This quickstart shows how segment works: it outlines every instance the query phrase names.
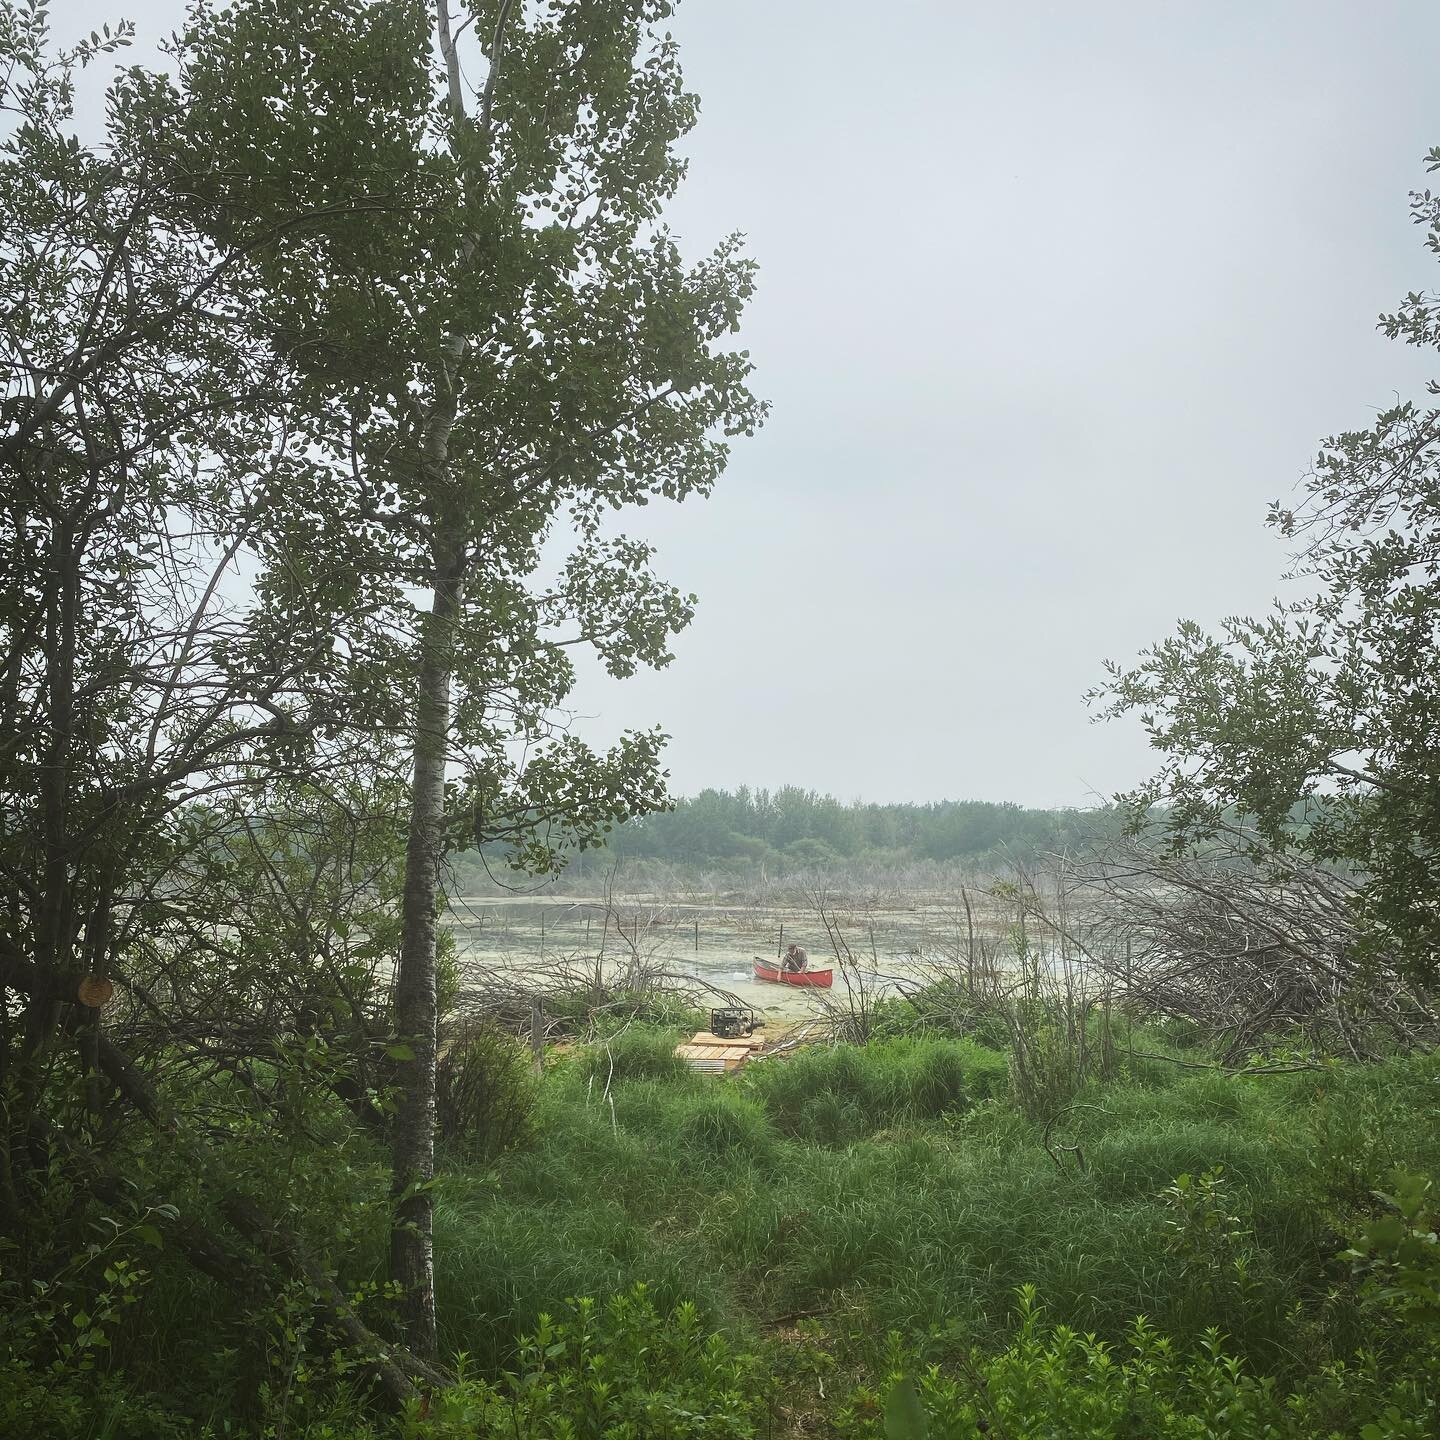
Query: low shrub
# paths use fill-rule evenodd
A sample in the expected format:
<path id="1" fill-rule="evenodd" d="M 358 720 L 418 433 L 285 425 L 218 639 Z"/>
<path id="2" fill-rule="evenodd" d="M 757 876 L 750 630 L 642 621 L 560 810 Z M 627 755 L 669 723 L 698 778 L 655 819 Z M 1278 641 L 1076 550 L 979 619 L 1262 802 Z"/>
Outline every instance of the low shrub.
<path id="1" fill-rule="evenodd" d="M 1431 1178 L 1399 1171 L 1391 1178 L 1391 1194 L 1377 1194 L 1388 1210 L 1368 1225 L 1345 1256 L 1365 1279 L 1367 1296 L 1406 1323 L 1434 1336 L 1440 1329 L 1440 1244 L 1436 1241 L 1440 1223 L 1440 1193 Z"/>
<path id="2" fill-rule="evenodd" d="M 530 1137 L 537 1089 L 529 1053 L 523 1043 L 487 1024 L 465 1026 L 447 1045 L 436 1066 L 436 1120 L 441 1144 L 455 1157 L 484 1164 Z"/>
<path id="3" fill-rule="evenodd" d="M 1197 1174 L 1222 1165 L 1231 1184 L 1250 1190 L 1275 1185 L 1284 1170 L 1286 1155 L 1266 1139 L 1216 1124 L 1169 1122 L 1159 1116 L 1147 1127 L 1137 1122 L 1096 1139 L 1083 1147 L 1089 1171 L 1102 1198 L 1113 1200 L 1154 1196 L 1183 1172 Z"/>
<path id="4" fill-rule="evenodd" d="M 583 1440 L 755 1440 L 767 1408 L 762 1366 L 754 1357 L 735 1353 L 721 1335 L 709 1331 L 695 1305 L 685 1302 L 662 1310 L 642 1284 L 600 1306 L 588 1298 L 567 1302 L 558 1320 L 544 1314 L 520 1346 L 516 1368 L 497 1383 L 465 1382 L 436 1396 L 432 1407 L 413 1406 L 400 1428 L 406 1440 L 478 1440 L 482 1437 L 549 1437 Z"/>
<path id="5" fill-rule="evenodd" d="M 444 1353 L 465 1353 L 484 1374 L 514 1363 L 518 1339 L 538 1326 L 542 1314 L 558 1314 L 570 1296 L 617 1294 L 643 1282 L 657 1307 L 667 1311 L 687 1302 L 696 1306 L 706 1327 L 719 1329 L 731 1308 L 721 1274 L 699 1263 L 684 1236 L 667 1237 L 655 1234 L 638 1204 L 592 1180 L 584 1202 L 560 1205 L 498 1197 L 486 1186 L 461 1195 L 453 1185 L 438 1190 L 436 1200 L 436 1252 L 446 1257 L 436 1273 L 437 1312 Z"/>
<path id="6" fill-rule="evenodd" d="M 1011 1027 L 1006 1012 L 1007 1001 L 961 977 L 936 981 L 900 996 L 883 996 L 875 1001 L 871 1018 L 871 1034 L 878 1038 L 933 1036 L 970 1039 L 980 1045 L 998 1050 L 1006 1048 L 1010 1041 Z"/>
<path id="7" fill-rule="evenodd" d="M 962 1352 L 925 1367 L 892 1335 L 890 1373 L 881 1385 L 854 1390 L 835 1418 L 833 1433 L 847 1440 L 969 1440 L 985 1435 L 1062 1436 L 1067 1440 L 1193 1440 L 1211 1436 L 1234 1440 L 1312 1440 L 1318 1436 L 1364 1440 L 1420 1440 L 1434 1434 L 1440 1407 L 1421 1370 L 1385 1378 L 1365 1356 L 1351 1366 L 1333 1363 L 1308 1383 L 1288 1393 L 1272 1380 L 1252 1374 L 1213 1331 L 1192 1351 L 1181 1350 L 1141 1318 L 1134 1321 L 1123 1345 L 1113 1346 L 1067 1327 L 1043 1325 L 1032 1288 L 1022 1289 L 1018 1335 L 1001 1353 L 978 1360 Z"/>
<path id="8" fill-rule="evenodd" d="M 186 1440 L 197 1432 L 187 1419 L 166 1409 L 159 1401 L 128 1388 L 122 1375 L 83 1377 L 73 1373 L 37 1370 L 13 1358 L 0 1358 L 0 1434 L 18 1440 Z"/>

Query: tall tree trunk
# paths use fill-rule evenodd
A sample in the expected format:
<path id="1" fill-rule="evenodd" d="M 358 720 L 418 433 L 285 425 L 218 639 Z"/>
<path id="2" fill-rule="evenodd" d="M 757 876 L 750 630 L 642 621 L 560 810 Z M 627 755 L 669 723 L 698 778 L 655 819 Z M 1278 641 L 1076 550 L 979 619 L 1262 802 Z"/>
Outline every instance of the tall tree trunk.
<path id="1" fill-rule="evenodd" d="M 420 1357 L 433 1358 L 437 1348 L 433 1274 L 433 1205 L 429 1186 L 433 1176 L 437 1011 L 436 984 L 438 876 L 443 854 L 445 772 L 461 568 L 457 555 L 438 555 L 433 605 L 421 624 L 413 779 L 402 910 L 402 941 L 395 990 L 396 1029 L 411 1053 L 398 1067 L 399 1097 L 392 1148 L 391 1277 L 401 1286 L 400 1317 L 407 1346 Z"/>
<path id="2" fill-rule="evenodd" d="M 392 1149 L 391 1277 L 402 1285 L 400 1312 L 406 1344 L 418 1357 L 433 1359 L 437 1349 L 433 1272 L 433 1205 L 429 1187 L 433 1174 L 436 1067 L 436 906 L 439 867 L 443 858 L 444 784 L 456 635 L 466 563 L 466 546 L 449 537 L 466 531 L 444 520 L 450 433 L 457 417 L 456 371 L 467 349 L 462 333 L 450 331 L 442 343 L 434 402 L 423 426 L 422 469 L 433 506 L 435 587 L 432 609 L 422 626 L 414 765 L 402 913 L 402 943 L 395 995 L 397 1029 L 414 1053 L 399 1071 L 401 1094 Z M 447 70 L 447 92 L 457 125 L 468 129 L 460 69 L 446 0 L 435 0 L 436 32 Z M 468 266 L 476 250 L 475 237 L 467 235 L 460 246 L 463 265 Z M 512 1 L 503 0 L 497 25 L 497 43 Z M 493 87 L 496 59 L 493 55 L 487 95 Z"/>

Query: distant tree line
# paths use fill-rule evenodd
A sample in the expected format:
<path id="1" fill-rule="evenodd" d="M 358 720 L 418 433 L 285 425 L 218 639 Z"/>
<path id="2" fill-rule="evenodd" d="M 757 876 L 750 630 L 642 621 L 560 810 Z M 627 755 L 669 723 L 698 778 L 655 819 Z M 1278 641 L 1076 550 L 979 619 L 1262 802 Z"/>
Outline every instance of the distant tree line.
<path id="1" fill-rule="evenodd" d="M 1034 809 L 1007 802 L 948 800 L 922 804 L 843 802 L 832 795 L 789 785 L 774 791 L 743 786 L 734 791 L 707 789 L 680 801 L 670 810 L 630 821 L 613 832 L 609 847 L 619 855 L 690 861 L 781 858 L 808 865 L 878 855 L 934 860 L 978 858 L 1007 848 L 1028 853 L 1070 845 L 1115 827 L 1110 810 Z"/>
<path id="2" fill-rule="evenodd" d="M 583 860 L 587 869 L 598 860 L 633 859 L 726 866 L 762 862 L 805 867 L 863 859 L 953 861 L 1016 853 L 1023 855 L 1068 848 L 1117 831 L 1119 822 L 1114 809 L 1037 809 L 1009 802 L 950 800 L 920 804 L 844 802 L 833 795 L 790 785 L 773 790 L 743 786 L 735 790 L 708 789 L 677 801 L 671 810 L 633 819 L 614 828 L 601 852 Z M 474 855 L 454 857 L 467 871 Z M 497 850 L 492 864 L 502 868 L 505 860 Z"/>

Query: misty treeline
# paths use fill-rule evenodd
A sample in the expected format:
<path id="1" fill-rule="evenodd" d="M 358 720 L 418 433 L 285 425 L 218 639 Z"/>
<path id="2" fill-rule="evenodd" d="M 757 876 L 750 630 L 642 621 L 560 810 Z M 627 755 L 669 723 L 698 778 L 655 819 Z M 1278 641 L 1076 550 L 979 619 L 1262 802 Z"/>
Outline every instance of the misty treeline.
<path id="1" fill-rule="evenodd" d="M 830 795 L 789 786 L 773 791 L 741 787 L 735 791 L 708 789 L 677 802 L 674 809 L 630 820 L 610 835 L 608 844 L 618 855 L 690 861 L 783 859 L 806 866 L 851 858 L 947 860 L 976 859 L 1010 850 L 1025 856 L 1068 849 L 1113 832 L 1115 822 L 1112 810 L 1046 810 L 1011 803 L 968 800 L 922 804 L 842 802 Z"/>
<path id="2" fill-rule="evenodd" d="M 13 1240 L 2 1281 L 42 1361 L 91 1366 L 125 1304 L 114 1266 L 82 1264 L 87 1226 L 141 1234 L 228 1290 L 232 1315 L 265 1317 L 285 1293 L 396 1403 L 437 1382 L 432 1226 L 443 853 L 460 840 L 503 845 L 517 867 L 544 873 L 613 824 L 663 803 L 659 733 L 634 732 L 598 753 L 565 725 L 575 647 L 588 648 L 617 677 L 667 662 L 692 600 L 654 573 L 651 548 L 615 529 L 627 507 L 709 494 L 735 437 L 763 420 L 734 333 L 755 278 L 736 237 L 688 262 L 658 218 L 685 171 L 674 147 L 696 118 L 659 0 L 475 5 L 465 17 L 412 0 L 193 5 L 161 71 L 118 69 L 93 144 L 75 135 L 76 89 L 132 40 L 125 23 L 60 49 L 39 0 L 0 0 L 0 526 L 0 785 L 0 1229 Z M 354 1146 L 387 1157 L 388 1198 L 367 1221 L 388 1231 L 389 1262 L 368 1316 L 335 1282 L 326 1255 L 347 1232 Z"/>
<path id="3" fill-rule="evenodd" d="M 1009 858 L 1033 859 L 1044 854 L 1067 851 L 1115 836 L 1126 819 L 1113 806 L 1090 809 L 1032 809 L 1014 803 L 971 800 L 910 803 L 844 802 L 829 794 L 790 785 L 774 790 L 741 786 L 734 791 L 709 789 L 676 800 L 672 808 L 628 820 L 607 834 L 602 845 L 578 862 L 587 870 L 632 859 L 750 870 L 762 865 L 792 869 L 821 867 L 848 859 L 898 866 L 911 861 L 994 861 L 998 867 Z M 451 860 L 462 883 L 480 874 L 478 858 L 458 852 Z M 498 870 L 504 855 L 497 849 L 488 858 Z"/>

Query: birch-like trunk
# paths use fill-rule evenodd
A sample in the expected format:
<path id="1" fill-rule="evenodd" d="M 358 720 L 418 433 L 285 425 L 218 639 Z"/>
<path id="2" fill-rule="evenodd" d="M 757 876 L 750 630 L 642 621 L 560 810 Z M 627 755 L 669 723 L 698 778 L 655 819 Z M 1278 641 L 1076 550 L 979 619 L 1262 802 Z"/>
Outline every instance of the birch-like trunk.
<path id="1" fill-rule="evenodd" d="M 396 1028 L 414 1054 L 401 1064 L 392 1156 L 391 1278 L 401 1284 L 400 1315 L 406 1344 L 419 1357 L 434 1357 L 437 1347 L 434 1287 L 432 1178 L 434 1157 L 437 1010 L 436 989 L 438 876 L 444 848 L 444 791 L 456 639 L 467 560 L 463 525 L 444 517 L 450 434 L 458 414 L 457 373 L 467 347 L 462 333 L 447 332 L 438 366 L 435 404 L 425 424 L 422 467 L 432 506 L 435 572 L 434 600 L 422 626 L 411 808 L 402 909 L 402 941 L 395 991 Z M 460 66 L 446 0 L 435 0 L 436 32 L 446 69 L 448 100 L 456 128 L 469 129 Z M 496 24 L 485 104 L 487 128 L 501 35 L 513 0 L 502 0 Z M 474 236 L 466 236 L 460 247 L 462 266 L 469 266 L 477 249 Z"/>
<path id="2" fill-rule="evenodd" d="M 438 564 L 433 603 L 421 626 L 413 778 L 402 909 L 402 939 L 394 996 L 396 1029 L 411 1055 L 400 1063 L 392 1148 L 391 1278 L 400 1285 L 399 1311 L 405 1343 L 417 1356 L 434 1357 L 437 1345 L 434 1293 L 432 1181 L 434 1152 L 437 1003 L 436 993 L 438 876 L 443 856 L 444 796 L 456 627 L 459 615 L 460 566 L 452 555 Z"/>

